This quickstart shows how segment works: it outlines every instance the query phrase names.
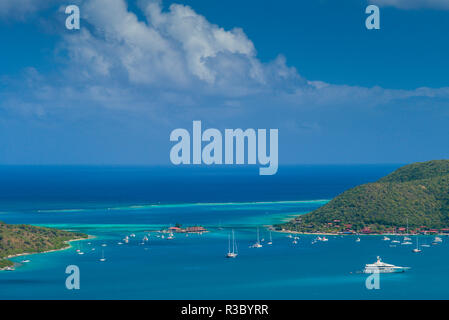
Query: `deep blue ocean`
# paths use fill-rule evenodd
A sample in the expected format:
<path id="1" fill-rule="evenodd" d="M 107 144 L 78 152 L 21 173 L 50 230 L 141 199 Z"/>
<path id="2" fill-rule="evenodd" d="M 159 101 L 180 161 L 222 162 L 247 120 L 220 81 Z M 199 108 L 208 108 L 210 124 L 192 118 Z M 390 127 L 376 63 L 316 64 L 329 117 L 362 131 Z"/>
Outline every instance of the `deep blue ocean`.
<path id="1" fill-rule="evenodd" d="M 72 243 L 72 248 L 62 251 L 13 258 L 16 263 L 29 259 L 14 271 L 0 271 L 0 299 L 449 299 L 449 278 L 447 274 L 449 259 L 449 239 L 444 238 L 442 244 L 426 248 L 419 254 L 412 253 L 413 246 L 400 245 L 393 247 L 379 236 L 362 236 L 358 244 L 353 236 L 330 236 L 328 242 L 311 243 L 315 236 L 301 235 L 296 245 L 282 233 L 272 233 L 273 245 L 267 245 L 269 237 L 267 226 L 313 210 L 347 189 L 362 183 L 372 182 L 396 169 L 401 165 L 347 165 L 343 166 L 302 166 L 280 167 L 276 176 L 258 176 L 258 167 L 114 167 L 66 166 L 30 167 L 8 166 L 0 167 L 0 220 L 9 223 L 24 223 L 85 232 L 97 238 Z M 360 274 L 365 264 L 375 262 L 377 256 L 381 256 L 385 262 L 412 268 L 403 274 L 380 275 L 380 290 L 368 290 L 365 286 L 366 275 Z M 186 236 L 176 234 L 173 240 L 162 239 L 153 232 L 176 224 L 204 226 L 211 232 Z M 66 290 L 66 268 L 71 264 L 80 268 L 80 290 Z M 234 230 L 239 253 L 236 259 L 225 259 L 230 230 Z M 249 248 L 256 240 L 258 227 L 263 248 Z M 119 245 L 122 239 L 133 232 L 136 236 L 127 244 Z M 420 244 L 431 243 L 431 237 L 420 237 Z M 142 238 L 150 232 L 149 241 L 142 244 Z M 76 249 L 83 251 L 85 255 L 78 255 Z M 100 262 L 103 253 L 106 261 Z"/>

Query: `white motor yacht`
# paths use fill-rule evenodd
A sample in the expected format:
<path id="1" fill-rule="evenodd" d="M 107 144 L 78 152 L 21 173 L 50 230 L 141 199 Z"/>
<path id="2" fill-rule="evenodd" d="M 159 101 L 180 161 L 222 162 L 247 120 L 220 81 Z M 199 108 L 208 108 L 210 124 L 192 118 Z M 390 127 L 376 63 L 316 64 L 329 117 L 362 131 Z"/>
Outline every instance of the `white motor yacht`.
<path id="1" fill-rule="evenodd" d="M 397 273 L 404 272 L 409 269 L 411 268 L 407 267 L 402 267 L 382 262 L 380 257 L 378 255 L 376 263 L 370 264 L 366 264 L 363 273 Z"/>

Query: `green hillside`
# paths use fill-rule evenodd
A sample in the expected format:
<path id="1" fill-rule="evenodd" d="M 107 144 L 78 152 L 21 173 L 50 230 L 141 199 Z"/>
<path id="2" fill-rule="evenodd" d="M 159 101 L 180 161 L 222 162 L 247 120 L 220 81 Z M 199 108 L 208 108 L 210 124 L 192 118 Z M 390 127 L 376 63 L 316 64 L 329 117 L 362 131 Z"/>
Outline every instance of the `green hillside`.
<path id="1" fill-rule="evenodd" d="M 416 163 L 402 167 L 376 182 L 361 185 L 346 191 L 322 207 L 310 213 L 298 217 L 287 223 L 277 226 L 277 228 L 302 232 L 340 232 L 349 231 L 373 233 L 392 231 L 403 228 L 408 224 L 411 230 L 417 232 L 432 229 L 441 229 L 449 227 L 449 160 L 438 160 L 421 163 Z"/>
<path id="2" fill-rule="evenodd" d="M 87 238 L 88 236 L 82 233 L 79 233 L 59 230 L 50 228 L 38 227 L 27 225 L 11 225 L 0 222 L 0 268 L 12 265 L 11 261 L 5 259 L 5 257 L 23 253 L 36 253 L 65 248 L 67 245 L 66 241 L 81 238 Z"/>

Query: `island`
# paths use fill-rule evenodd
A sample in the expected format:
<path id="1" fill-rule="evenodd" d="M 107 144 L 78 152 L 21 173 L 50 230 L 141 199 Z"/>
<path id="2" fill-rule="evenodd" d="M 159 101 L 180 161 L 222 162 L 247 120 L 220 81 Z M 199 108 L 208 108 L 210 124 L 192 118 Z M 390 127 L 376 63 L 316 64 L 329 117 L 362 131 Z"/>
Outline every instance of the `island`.
<path id="1" fill-rule="evenodd" d="M 162 233 L 196 233 L 201 234 L 207 232 L 208 232 L 208 230 L 202 226 L 192 226 L 183 228 L 181 224 L 177 224 L 174 226 L 170 227 L 166 229 L 161 230 Z"/>
<path id="2" fill-rule="evenodd" d="M 449 160 L 436 160 L 412 164 L 404 166 L 375 182 L 364 184 L 348 190 L 338 196 L 323 206 L 309 213 L 298 216 L 289 222 L 273 226 L 275 230 L 288 232 L 309 233 L 344 234 L 449 234 Z"/>
<path id="3" fill-rule="evenodd" d="M 64 249 L 70 247 L 68 243 L 69 241 L 87 239 L 88 235 L 82 233 L 76 232 L 65 231 L 52 228 L 40 227 L 22 224 L 20 225 L 13 225 L 0 222 L 0 270 L 12 270 L 15 264 L 7 258 L 9 258 L 26 254 L 39 253 Z"/>

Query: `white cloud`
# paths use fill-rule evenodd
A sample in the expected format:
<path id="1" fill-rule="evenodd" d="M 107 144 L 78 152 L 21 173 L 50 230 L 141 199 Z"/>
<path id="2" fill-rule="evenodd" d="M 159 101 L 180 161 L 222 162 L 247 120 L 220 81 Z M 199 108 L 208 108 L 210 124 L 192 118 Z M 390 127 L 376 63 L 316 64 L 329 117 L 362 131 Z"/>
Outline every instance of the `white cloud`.
<path id="1" fill-rule="evenodd" d="M 377 5 L 384 6 L 391 6 L 402 9 L 422 9 L 420 8 L 434 9 L 449 10 L 449 0 L 371 0 L 370 2 Z"/>
<path id="2" fill-rule="evenodd" d="M 66 54 L 58 55 L 61 51 L 68 54 L 64 64 L 58 73 L 44 76 L 34 72 L 24 74 L 22 78 L 7 83 L 8 90 L 1 90 L 0 108 L 9 110 L 20 109 L 23 114 L 36 114 L 41 118 L 53 112 L 62 114 L 61 110 L 82 110 L 87 113 L 97 108 L 105 108 L 117 110 L 142 111 L 168 121 L 179 113 L 183 117 L 187 111 L 190 116 L 210 109 L 212 116 L 221 117 L 226 114 L 234 116 L 253 113 L 262 118 L 261 106 L 276 109 L 280 116 L 293 117 L 293 110 L 325 106 L 337 107 L 354 105 L 367 107 L 388 103 L 392 101 L 419 98 L 436 98 L 449 100 L 449 88 L 436 89 L 424 88 L 413 90 L 390 90 L 377 87 L 370 88 L 329 84 L 321 81 L 309 81 L 300 76 L 295 68 L 288 66 L 285 58 L 281 56 L 268 63 L 260 62 L 252 42 L 240 28 L 226 30 L 211 23 L 188 6 L 173 4 L 166 10 L 162 10 L 159 2 L 152 0 L 143 1 L 139 17 L 128 9 L 125 0 L 88 0 L 81 8 L 83 20 L 80 32 L 63 32 L 63 40 L 56 53 L 59 61 Z M 23 92 L 18 99 L 16 92 Z"/>
<path id="3" fill-rule="evenodd" d="M 176 4 L 171 5 L 168 11 L 162 11 L 159 1 L 145 1 L 142 5 L 142 11 L 146 21 L 139 20 L 136 15 L 128 10 L 124 0 L 89 0 L 82 8 L 83 15 L 91 27 L 85 28 L 75 35 L 71 34 L 65 37 L 65 46 L 78 75 L 90 79 L 115 79 L 122 82 L 124 77 L 132 85 L 142 85 L 154 88 L 166 88 L 180 90 L 200 90 L 209 94 L 244 95 L 259 90 L 263 87 L 302 82 L 306 84 L 293 68 L 288 68 L 284 58 L 280 57 L 271 63 L 263 64 L 257 59 L 254 45 L 239 27 L 228 31 L 211 23 L 188 6 Z"/>

